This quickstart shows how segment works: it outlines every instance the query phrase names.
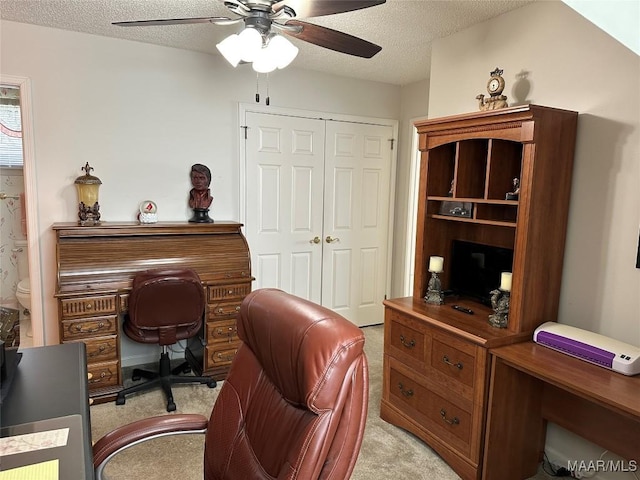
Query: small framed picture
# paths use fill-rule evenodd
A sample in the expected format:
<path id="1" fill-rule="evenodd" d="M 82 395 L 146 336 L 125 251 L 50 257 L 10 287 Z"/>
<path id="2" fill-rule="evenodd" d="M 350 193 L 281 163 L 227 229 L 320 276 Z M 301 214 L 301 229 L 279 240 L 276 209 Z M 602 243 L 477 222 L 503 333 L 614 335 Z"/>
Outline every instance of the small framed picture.
<path id="1" fill-rule="evenodd" d="M 473 214 L 473 203 L 468 202 L 443 201 L 441 204 L 439 213 L 442 215 L 469 218 L 471 218 Z"/>

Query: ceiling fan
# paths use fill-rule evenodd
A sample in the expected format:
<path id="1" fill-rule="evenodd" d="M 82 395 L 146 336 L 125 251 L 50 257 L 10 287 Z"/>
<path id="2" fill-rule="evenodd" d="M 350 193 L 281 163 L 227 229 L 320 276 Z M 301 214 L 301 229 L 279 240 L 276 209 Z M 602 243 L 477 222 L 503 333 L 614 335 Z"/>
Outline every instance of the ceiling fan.
<path id="1" fill-rule="evenodd" d="M 371 58 L 380 51 L 381 47 L 363 39 L 336 30 L 302 21 L 296 18 L 324 16 L 358 10 L 382 4 L 387 0 L 219 0 L 237 17 L 212 17 L 112 22 L 112 24 L 125 27 L 210 23 L 218 25 L 228 25 L 244 22 L 245 30 L 253 29 L 262 35 L 263 46 L 279 32 L 291 37 L 342 53 L 364 58 Z"/>

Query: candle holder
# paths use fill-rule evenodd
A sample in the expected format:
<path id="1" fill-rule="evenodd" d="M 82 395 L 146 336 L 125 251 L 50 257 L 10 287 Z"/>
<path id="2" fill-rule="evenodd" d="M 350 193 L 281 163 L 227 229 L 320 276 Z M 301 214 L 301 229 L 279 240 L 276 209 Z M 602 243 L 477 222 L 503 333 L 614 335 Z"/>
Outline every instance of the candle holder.
<path id="1" fill-rule="evenodd" d="M 428 283 L 428 286 L 426 294 L 424 298 L 425 301 L 430 304 L 440 305 L 444 304 L 444 293 L 441 287 L 441 280 L 439 279 L 438 272 L 430 270 L 431 274 L 431 277 Z"/>
<path id="2" fill-rule="evenodd" d="M 491 294 L 491 302 L 494 314 L 489 315 L 488 322 L 493 326 L 497 328 L 506 328 L 508 324 L 508 319 L 510 300 L 510 291 L 499 288 L 490 292 Z"/>

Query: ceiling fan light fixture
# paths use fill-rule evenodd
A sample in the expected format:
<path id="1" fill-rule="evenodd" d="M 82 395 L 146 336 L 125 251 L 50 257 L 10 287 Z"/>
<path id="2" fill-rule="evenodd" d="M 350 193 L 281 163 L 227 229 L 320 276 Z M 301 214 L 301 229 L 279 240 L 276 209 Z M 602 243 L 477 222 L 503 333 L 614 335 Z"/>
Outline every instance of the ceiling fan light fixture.
<path id="1" fill-rule="evenodd" d="M 235 68 L 240 63 L 241 59 L 240 41 L 237 34 L 232 34 L 216 45 L 217 48 L 227 61 Z"/>
<path id="2" fill-rule="evenodd" d="M 238 36 L 238 48 L 242 60 L 248 62 L 253 62 L 255 58 L 259 55 L 263 45 L 262 35 L 254 28 L 245 28 Z"/>
<path id="3" fill-rule="evenodd" d="M 253 61 L 253 69 L 259 73 L 268 73 L 273 71 L 277 68 L 282 69 L 289 65 L 297 55 L 299 49 L 285 38 L 279 35 L 271 35 L 267 43 Z"/>
<path id="4" fill-rule="evenodd" d="M 275 35 L 270 39 L 266 49 L 270 56 L 275 59 L 275 63 L 278 69 L 282 69 L 288 66 L 297 56 L 299 49 L 283 36 L 279 35 Z"/>
<path id="5" fill-rule="evenodd" d="M 252 66 L 253 70 L 259 73 L 269 73 L 273 71 L 277 68 L 276 59 L 273 55 L 270 54 L 268 47 L 264 47 L 260 52 L 258 56 L 253 60 Z"/>

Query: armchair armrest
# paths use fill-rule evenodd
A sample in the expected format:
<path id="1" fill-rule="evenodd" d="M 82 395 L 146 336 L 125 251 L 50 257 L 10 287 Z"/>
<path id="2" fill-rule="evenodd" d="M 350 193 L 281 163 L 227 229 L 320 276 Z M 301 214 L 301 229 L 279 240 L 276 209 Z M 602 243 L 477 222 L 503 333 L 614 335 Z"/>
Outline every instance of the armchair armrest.
<path id="1" fill-rule="evenodd" d="M 209 419 L 198 414 L 175 414 L 157 416 L 139 420 L 117 428 L 106 434 L 93 445 L 93 463 L 96 476 L 96 480 L 101 480 L 103 470 L 112 457 L 124 450 L 137 444 L 156 438 L 169 435 L 205 433 Z"/>

